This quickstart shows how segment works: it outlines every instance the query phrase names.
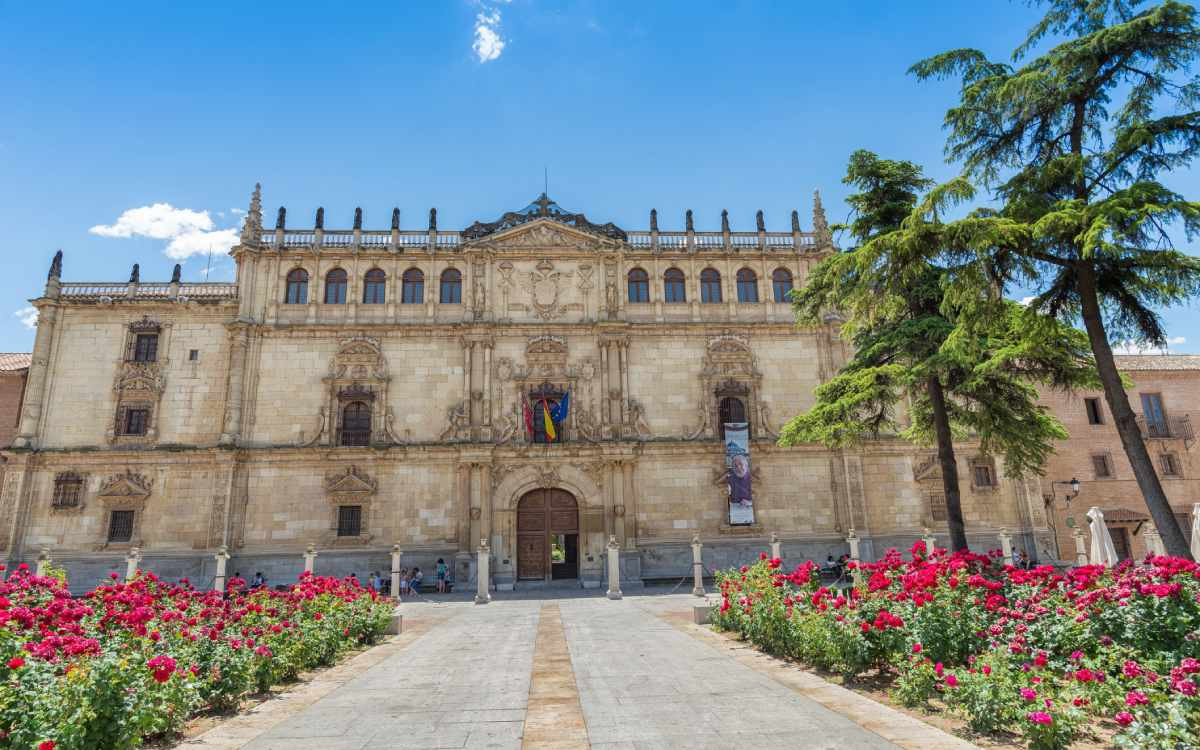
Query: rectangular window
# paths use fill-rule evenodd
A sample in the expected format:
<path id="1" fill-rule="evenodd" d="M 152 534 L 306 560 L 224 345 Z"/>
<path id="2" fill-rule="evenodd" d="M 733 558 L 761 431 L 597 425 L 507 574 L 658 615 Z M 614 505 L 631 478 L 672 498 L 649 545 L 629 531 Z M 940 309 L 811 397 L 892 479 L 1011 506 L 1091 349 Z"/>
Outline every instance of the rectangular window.
<path id="1" fill-rule="evenodd" d="M 356 537 L 360 535 L 361 529 L 361 518 L 362 506 L 356 505 L 344 505 L 338 507 L 338 519 L 337 536 L 342 537 Z"/>
<path id="2" fill-rule="evenodd" d="M 72 472 L 65 472 L 56 477 L 52 502 L 53 506 L 62 508 L 75 507 L 79 505 L 82 496 L 83 478 Z"/>
<path id="3" fill-rule="evenodd" d="M 199 357 L 199 350 L 195 349 L 191 349 L 189 352 L 188 360 L 193 362 L 198 361 Z"/>
<path id="4" fill-rule="evenodd" d="M 149 408 L 129 408 L 125 410 L 122 435 L 145 435 L 148 429 L 149 415 Z"/>
<path id="5" fill-rule="evenodd" d="M 108 534 L 108 542 L 113 543 L 126 543 L 132 540 L 135 510 L 113 510 L 110 515 L 110 522 Z"/>
<path id="6" fill-rule="evenodd" d="M 137 334 L 135 339 L 133 360 L 137 362 L 156 362 L 158 339 L 158 334 Z"/>
<path id="7" fill-rule="evenodd" d="M 945 497 L 944 493 L 930 493 L 928 496 L 929 512 L 933 521 L 946 521 L 948 518 L 948 514 Z"/>
<path id="8" fill-rule="evenodd" d="M 995 474 L 993 468 L 990 464 L 975 464 L 973 467 L 973 474 L 974 486 L 979 487 L 991 487 L 995 486 Z"/>
<path id="9" fill-rule="evenodd" d="M 1093 467 L 1094 477 L 1098 479 L 1112 477 L 1112 469 L 1107 454 L 1096 454 L 1091 456 Z"/>
<path id="10" fill-rule="evenodd" d="M 1085 398 L 1085 407 L 1089 424 L 1094 425 L 1099 425 L 1103 423 L 1101 407 L 1099 398 Z"/>
<path id="11" fill-rule="evenodd" d="M 1175 453 L 1168 453 L 1166 454 L 1160 454 L 1159 459 L 1160 470 L 1162 475 L 1174 477 L 1180 475 L 1179 460 Z"/>
<path id="12" fill-rule="evenodd" d="M 1166 416 L 1163 406 L 1161 394 L 1153 393 L 1145 393 L 1140 396 L 1145 423 L 1149 437 L 1169 437 Z"/>

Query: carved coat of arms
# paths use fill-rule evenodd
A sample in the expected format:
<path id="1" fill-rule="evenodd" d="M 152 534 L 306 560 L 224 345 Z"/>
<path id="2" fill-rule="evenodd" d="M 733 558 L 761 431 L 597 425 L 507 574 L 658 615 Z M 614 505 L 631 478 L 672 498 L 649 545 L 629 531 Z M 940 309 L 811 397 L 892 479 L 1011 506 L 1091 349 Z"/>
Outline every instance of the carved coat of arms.
<path id="1" fill-rule="evenodd" d="M 542 259 L 533 271 L 524 274 L 523 286 L 530 296 L 532 306 L 536 314 L 545 321 L 561 316 L 563 312 L 560 301 L 561 284 L 573 277 L 573 272 L 564 272 L 555 270 L 553 264 L 548 260 Z"/>

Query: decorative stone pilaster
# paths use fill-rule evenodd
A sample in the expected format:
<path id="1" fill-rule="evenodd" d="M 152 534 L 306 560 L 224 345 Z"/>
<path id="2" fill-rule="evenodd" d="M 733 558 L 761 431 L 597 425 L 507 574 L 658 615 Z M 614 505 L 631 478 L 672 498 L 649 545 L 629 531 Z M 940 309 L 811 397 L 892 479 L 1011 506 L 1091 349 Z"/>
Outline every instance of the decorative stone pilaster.
<path id="1" fill-rule="evenodd" d="M 214 557 L 216 564 L 216 572 L 214 578 L 214 590 L 223 594 L 226 587 L 226 571 L 227 563 L 230 558 L 227 547 L 222 545 L 215 554 Z"/>
<path id="2" fill-rule="evenodd" d="M 391 553 L 391 561 L 390 594 L 392 598 L 399 599 L 400 593 L 400 575 L 401 571 L 400 564 L 402 552 L 398 542 L 392 546 Z"/>
<path id="3" fill-rule="evenodd" d="M 610 536 L 609 542 L 607 546 L 608 582 L 607 598 L 611 600 L 618 600 L 622 598 L 622 593 L 620 589 L 620 563 L 619 561 L 620 549 L 616 536 Z"/>
<path id="4" fill-rule="evenodd" d="M 482 538 L 477 553 L 477 591 L 474 601 L 475 605 L 486 604 L 491 601 L 490 590 L 490 551 L 487 538 Z"/>
<path id="5" fill-rule="evenodd" d="M 1002 529 L 998 535 L 1001 546 L 1002 557 L 1005 565 L 1009 566 L 1013 565 L 1013 561 L 1012 538 L 1007 529 Z"/>
<path id="6" fill-rule="evenodd" d="M 229 329 L 231 349 L 230 358 L 230 366 L 227 384 L 226 403 L 222 432 L 219 438 L 219 444 L 226 446 L 236 445 L 241 435 L 242 427 L 243 397 L 249 335 L 249 330 L 246 325 L 234 324 Z"/>
<path id="7" fill-rule="evenodd" d="M 693 595 L 699 597 L 704 597 L 706 594 L 703 583 L 703 573 L 702 550 L 703 546 L 698 535 L 693 537 L 691 545 L 693 556 L 693 576 L 694 580 Z"/>

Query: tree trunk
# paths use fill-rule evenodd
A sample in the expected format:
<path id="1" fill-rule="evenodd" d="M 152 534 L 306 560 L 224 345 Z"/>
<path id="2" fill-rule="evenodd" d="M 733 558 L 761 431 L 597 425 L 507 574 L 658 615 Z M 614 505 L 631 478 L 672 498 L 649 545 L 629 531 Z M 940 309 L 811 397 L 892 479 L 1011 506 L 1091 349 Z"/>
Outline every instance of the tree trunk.
<path id="1" fill-rule="evenodd" d="M 942 476 L 943 488 L 946 502 L 948 525 L 952 551 L 968 550 L 968 545 L 962 512 L 956 460 L 943 387 L 935 375 L 927 380 L 927 391 L 930 399 L 933 423 L 935 428 L 937 450 Z"/>
<path id="2" fill-rule="evenodd" d="M 1098 372 L 1115 425 L 1147 507 L 1169 555 L 1192 559 L 1188 544 L 1178 524 L 1158 477 L 1117 369 L 1102 318 L 1095 285 L 1094 269 L 1088 261 L 1079 261 L 1077 268 L 1077 285 L 1080 297 L 1083 321 L 1095 359 Z"/>

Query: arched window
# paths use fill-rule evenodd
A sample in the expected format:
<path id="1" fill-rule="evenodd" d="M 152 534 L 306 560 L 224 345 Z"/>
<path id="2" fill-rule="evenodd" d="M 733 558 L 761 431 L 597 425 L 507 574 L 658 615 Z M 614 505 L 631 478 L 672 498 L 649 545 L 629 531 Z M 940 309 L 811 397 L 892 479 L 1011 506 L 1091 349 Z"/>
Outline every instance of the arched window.
<path id="1" fill-rule="evenodd" d="M 738 302 L 743 303 L 757 303 L 759 300 L 757 286 L 757 277 L 753 270 L 746 268 L 738 270 L 736 277 Z"/>
<path id="2" fill-rule="evenodd" d="M 441 274 L 440 287 L 440 303 L 445 304 L 460 304 L 462 300 L 462 280 L 461 273 L 455 269 L 451 268 L 446 270 Z"/>
<path id="3" fill-rule="evenodd" d="M 670 268 L 664 274 L 664 300 L 669 303 L 686 303 L 685 278 L 683 272 L 676 268 Z"/>
<path id="4" fill-rule="evenodd" d="M 365 274 L 364 281 L 363 304 L 384 304 L 386 295 L 386 275 L 383 270 L 376 268 L 370 270 Z"/>
<path id="5" fill-rule="evenodd" d="M 793 277 L 790 271 L 784 268 L 777 268 L 772 275 L 772 282 L 774 301 L 777 303 L 783 303 L 790 302 L 789 295 L 793 288 Z"/>
<path id="6" fill-rule="evenodd" d="M 701 289 L 701 303 L 720 303 L 722 300 L 721 283 L 720 275 L 715 269 L 709 268 L 702 271 L 700 275 Z"/>
<path id="7" fill-rule="evenodd" d="M 645 303 L 649 302 L 649 278 L 647 272 L 640 268 L 634 268 L 628 272 L 628 301 L 631 303 Z"/>
<path id="8" fill-rule="evenodd" d="M 347 404 L 343 409 L 340 442 L 341 446 L 366 446 L 370 444 L 371 424 L 371 416 L 370 407 L 363 401 L 354 401 Z"/>
<path id="9" fill-rule="evenodd" d="M 410 268 L 403 273 L 402 278 L 402 304 L 419 304 L 423 303 L 423 289 L 424 281 L 423 272 L 416 268 Z"/>
<path id="10" fill-rule="evenodd" d="M 730 423 L 735 423 L 746 422 L 746 410 L 745 403 L 739 398 L 730 396 L 721 398 L 719 402 L 718 415 L 718 431 L 723 441 L 725 437 L 725 424 Z"/>
<path id="11" fill-rule="evenodd" d="M 338 268 L 328 272 L 325 278 L 325 293 L 324 300 L 325 304 L 346 304 L 348 277 L 345 270 Z"/>
<path id="12" fill-rule="evenodd" d="M 309 276 L 306 270 L 302 268 L 296 268 L 288 273 L 286 279 L 286 285 L 285 304 L 307 304 L 307 289 Z"/>

